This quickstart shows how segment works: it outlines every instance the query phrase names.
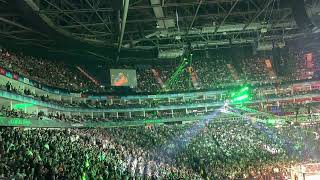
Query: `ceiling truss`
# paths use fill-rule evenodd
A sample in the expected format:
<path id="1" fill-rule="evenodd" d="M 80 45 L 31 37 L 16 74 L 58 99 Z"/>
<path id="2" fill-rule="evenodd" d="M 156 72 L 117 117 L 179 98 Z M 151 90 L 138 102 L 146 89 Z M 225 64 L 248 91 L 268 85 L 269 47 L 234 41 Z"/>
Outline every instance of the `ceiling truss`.
<path id="1" fill-rule="evenodd" d="M 26 1 L 31 1 L 38 7 L 33 11 L 41 17 L 46 17 L 59 32 L 64 32 L 73 38 L 121 48 L 136 49 L 158 49 L 187 47 L 196 48 L 206 48 L 210 46 L 217 47 L 221 45 L 229 45 L 247 43 L 253 43 L 261 41 L 280 41 L 301 36 L 301 32 L 297 27 L 292 15 L 291 7 L 283 5 L 282 0 L 153 0 L 130 0 L 127 17 L 125 22 L 126 26 L 123 32 L 120 26 L 123 22 L 121 15 L 118 22 L 114 17 L 114 0 L 23 0 Z M 48 47 L 52 42 L 46 35 L 25 25 L 20 21 L 21 17 L 13 11 L 0 13 L 0 39 L 9 38 L 18 40 L 27 43 L 39 43 L 39 45 Z M 166 22 L 168 21 L 173 22 L 173 26 L 159 26 L 159 22 Z M 162 8 L 163 16 L 157 16 L 153 10 Z M 5 10 L 8 1 L 0 0 L 0 11 L 2 6 Z M 124 10 L 123 6 L 118 13 L 122 15 Z M 314 0 L 315 7 L 319 2 L 319 0 Z M 121 35 L 123 39 L 120 43 Z"/>

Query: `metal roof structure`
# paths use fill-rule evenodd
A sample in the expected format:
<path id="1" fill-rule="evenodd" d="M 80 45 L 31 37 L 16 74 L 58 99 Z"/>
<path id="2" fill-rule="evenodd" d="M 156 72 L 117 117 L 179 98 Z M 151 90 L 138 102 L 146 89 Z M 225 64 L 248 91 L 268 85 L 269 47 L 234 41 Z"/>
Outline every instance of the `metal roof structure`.
<path id="1" fill-rule="evenodd" d="M 171 49 L 203 49 L 212 47 L 216 48 L 222 46 L 253 43 L 260 44 L 277 41 L 278 42 L 305 36 L 305 32 L 298 28 L 294 19 L 290 1 L 284 0 L 122 0 L 0 0 L 0 43 L 12 42 L 16 46 L 24 46 L 35 47 L 53 52 L 61 52 L 69 54 L 78 54 L 106 59 L 112 57 L 120 51 L 127 56 L 137 57 L 143 52 L 146 57 L 156 57 L 157 52 Z M 319 5 L 319 0 L 309 0 L 307 5 L 315 11 Z"/>

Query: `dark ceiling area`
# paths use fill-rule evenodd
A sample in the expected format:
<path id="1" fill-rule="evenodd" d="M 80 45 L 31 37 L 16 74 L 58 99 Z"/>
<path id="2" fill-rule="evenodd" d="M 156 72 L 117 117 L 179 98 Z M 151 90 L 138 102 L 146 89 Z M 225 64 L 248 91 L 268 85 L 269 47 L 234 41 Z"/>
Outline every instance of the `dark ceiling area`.
<path id="1" fill-rule="evenodd" d="M 179 57 L 187 51 L 199 51 L 224 47 L 254 45 L 263 50 L 271 44 L 284 44 L 284 42 L 306 36 L 306 30 L 298 27 L 293 14 L 292 2 L 297 0 L 173 0 L 47 0 L 0 0 L 0 43 L 4 46 L 17 51 L 29 54 L 60 59 L 70 59 L 70 61 L 89 62 L 93 61 L 112 62 L 132 61 L 136 59 L 147 59 L 152 60 L 162 58 L 172 58 Z M 304 3 L 315 22 L 319 15 L 319 0 L 309 0 Z"/>

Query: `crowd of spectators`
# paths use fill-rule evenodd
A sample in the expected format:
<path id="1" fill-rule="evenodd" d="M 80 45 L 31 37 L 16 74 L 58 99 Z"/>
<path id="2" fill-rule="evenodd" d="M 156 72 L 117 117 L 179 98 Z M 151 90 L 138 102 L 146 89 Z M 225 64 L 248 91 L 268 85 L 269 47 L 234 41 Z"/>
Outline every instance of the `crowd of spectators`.
<path id="1" fill-rule="evenodd" d="M 226 60 L 220 57 L 215 57 L 217 58 L 213 61 L 202 61 L 200 60 L 194 61 L 193 68 L 199 78 L 200 85 L 204 88 L 221 88 L 231 84 L 231 83 L 235 81 L 232 77 L 230 72 L 227 67 L 227 63 Z"/>
<path id="2" fill-rule="evenodd" d="M 317 60 L 316 57 L 311 53 L 300 51 L 296 51 L 290 53 L 292 57 L 295 61 L 287 66 L 286 68 L 288 68 L 292 69 L 288 76 L 288 79 L 299 80 L 311 79 L 314 77 L 316 77 L 316 73 L 314 72 L 319 72 L 316 67 L 319 67 L 317 63 L 316 64 Z M 312 57 L 307 58 L 308 54 Z"/>
<path id="3" fill-rule="evenodd" d="M 201 121 L 183 124 L 165 125 L 151 125 L 132 127 L 123 127 L 100 129 L 37 129 L 0 127 L 0 178 L 21 179 L 224 179 L 259 178 L 270 175 L 282 178 L 288 175 L 288 168 L 294 164 L 304 162 L 315 162 L 320 160 L 320 152 L 319 141 L 320 125 L 316 123 L 308 126 L 297 124 L 287 124 L 275 127 L 258 122 L 254 122 L 246 120 L 236 121 L 229 120 L 216 122 L 210 118 L 210 114 L 214 114 L 215 110 L 202 108 L 175 110 L 148 111 L 143 114 L 107 113 L 102 115 L 53 113 L 32 115 L 16 108 L 0 107 L 0 117 L 21 118 L 46 118 L 74 123 L 91 122 L 99 122 L 140 119 L 141 120 L 165 118 L 185 118 L 193 116 L 208 115 L 205 122 Z M 227 65 L 227 61 L 221 57 L 216 57 L 211 61 L 199 59 L 181 64 L 146 66 L 137 70 L 138 91 L 152 93 L 162 91 L 185 91 L 195 89 L 207 89 L 224 88 L 236 81 L 244 83 L 257 82 L 261 84 L 265 84 L 272 80 L 270 72 L 266 67 L 266 61 L 261 58 L 250 58 L 242 60 L 239 79 L 235 79 Z M 54 62 L 27 56 L 13 54 L 3 49 L 0 52 L 0 66 L 43 84 L 72 91 L 95 90 L 97 86 L 73 67 L 60 62 Z M 86 100 L 86 102 L 67 101 L 54 99 L 47 95 L 38 95 L 27 88 L 21 89 L 8 82 L 0 87 L 9 92 L 20 94 L 44 101 L 72 107 L 107 109 L 146 108 L 163 106 L 221 102 L 227 98 L 221 96 L 205 99 L 186 99 L 159 101 L 153 99 L 149 101 L 139 101 L 135 103 Z M 310 79 L 304 58 L 304 54 L 300 53 L 294 57 L 299 60 L 293 64 L 298 71 L 289 75 L 287 79 L 299 80 Z M 303 91 L 287 91 L 268 94 L 253 94 L 253 99 L 266 99 L 311 93 L 318 93 L 319 90 L 307 90 Z M 282 110 L 296 112 L 298 107 L 301 113 L 309 114 L 313 111 L 311 107 L 302 103 L 297 105 L 282 105 L 278 103 Z"/>
<path id="4" fill-rule="evenodd" d="M 172 76 L 179 68 L 179 64 L 146 66 L 137 69 L 138 87 L 141 91 L 154 92 L 164 90 L 172 90 L 183 91 L 189 89 L 193 89 L 197 88 L 195 84 L 204 88 L 226 87 L 229 84 L 234 84 L 235 80 L 228 68 L 226 60 L 221 57 L 217 57 L 210 61 L 198 59 L 191 61 L 184 60 L 185 65 L 181 67 L 177 76 Z M 69 107 L 109 109 L 144 108 L 149 108 L 163 106 L 221 102 L 229 98 L 227 97 L 219 96 L 212 98 L 207 98 L 200 97 L 200 99 L 194 98 L 187 99 L 183 98 L 179 100 L 169 100 L 159 101 L 155 99 L 137 101 L 133 104 L 132 101 L 124 101 L 112 102 L 104 100 L 71 101 L 63 98 L 59 99 L 46 95 L 39 95 L 27 88 L 16 87 L 9 82 L 0 86 L 0 88 L 4 89 L 10 92 L 17 93 L 37 99 L 42 101 L 54 103 Z M 40 60 L 38 64 L 32 65 L 39 61 L 31 57 L 25 57 L 21 55 L 12 55 L 8 52 L 2 49 L 0 66 L 21 72 L 28 77 L 33 77 L 32 72 L 36 75 L 36 79 L 41 76 L 35 73 L 34 69 L 38 69 L 49 64 L 47 70 L 54 72 L 47 73 L 42 73 L 42 79 L 50 83 L 52 79 L 63 79 L 64 73 L 69 73 L 80 77 L 79 73 L 73 72 L 66 64 L 53 63 L 50 61 Z M 263 84 L 270 80 L 270 75 L 266 67 L 267 62 L 262 58 L 252 59 L 244 59 L 241 63 L 241 72 L 240 79 L 244 79 L 245 82 L 263 82 Z M 267 87 L 262 87 L 262 89 L 275 89 L 274 93 L 268 94 L 252 92 L 252 99 L 267 100 L 274 98 L 278 98 L 311 93 L 316 93 L 319 91 L 313 89 L 298 91 L 291 91 L 279 92 L 277 84 Z M 300 69 L 306 66 L 305 53 L 296 54 L 297 61 L 295 65 Z M 157 118 L 164 116 L 176 117 L 175 114 L 182 114 L 179 112 L 167 112 L 162 111 L 158 112 L 150 113 L 152 117 Z M 58 75 L 62 77 L 53 77 L 53 73 L 62 69 L 63 74 Z M 63 81 L 65 81 L 72 76 L 67 75 Z M 163 84 L 157 81 L 157 76 L 161 79 Z M 113 116 L 109 116 L 106 120 L 115 118 Z M 45 77 L 46 74 L 47 74 L 54 78 Z M 233 92 L 230 87 L 228 92 Z M 80 78 L 70 78 L 75 80 Z M 29 65 L 23 65 L 24 62 Z M 293 76 L 299 76 L 297 74 Z M 87 79 L 86 81 L 91 82 Z M 189 114 L 185 112 L 184 114 Z M 80 119 L 81 122 L 82 115 Z"/>
<path id="5" fill-rule="evenodd" d="M 150 125 L 146 126 L 98 129 L 58 129 L 0 128 L 0 177 L 21 179 L 135 179 L 232 179 L 274 177 L 283 178 L 288 176 L 289 167 L 297 163 L 318 162 L 320 157 L 319 136 L 320 131 L 318 123 L 308 126 L 297 126 L 289 125 L 276 128 L 257 123 L 252 123 L 248 121 L 235 121 L 213 122 L 195 122 L 190 124 L 168 125 Z"/>
<path id="6" fill-rule="evenodd" d="M 259 58 L 246 58 L 248 59 L 244 59 L 242 63 L 242 79 L 243 79 L 249 82 L 254 81 L 261 83 L 264 83 L 270 81 L 271 79 L 269 75 L 268 71 L 266 67 L 265 59 Z"/>
<path id="7" fill-rule="evenodd" d="M 22 54 L 14 54 L 4 49 L 0 49 L 0 67 L 5 68 L 25 77 L 36 81 L 36 82 L 44 84 L 53 87 L 71 91 L 79 91 L 92 90 L 98 87 L 84 75 L 79 72 L 74 66 L 68 65 L 62 62 L 58 61 L 51 61 L 43 59 L 26 56 Z"/>
<path id="8" fill-rule="evenodd" d="M 177 168 L 166 164 L 153 161 L 149 156 L 149 153 L 140 149 L 130 149 L 117 143 L 106 133 L 102 130 L 83 129 L 79 130 L 75 129 L 30 129 L 8 128 L 0 128 L 0 177 L 14 179 L 134 179 L 155 179 L 159 178 L 172 179 L 187 178 L 198 179 L 199 176 L 191 170 Z"/>
<path id="9" fill-rule="evenodd" d="M 22 111 L 20 111 L 13 109 L 10 110 L 10 109 L 3 106 L 0 109 L 0 116 L 5 117 L 20 118 L 29 118 L 36 117 L 36 115 L 32 115 L 32 114 L 25 113 Z"/>
<path id="10" fill-rule="evenodd" d="M 234 80 L 231 75 L 227 67 L 226 60 L 220 57 L 216 57 L 216 59 L 211 61 L 201 59 L 188 62 L 186 59 L 179 64 L 167 64 L 158 66 L 148 67 L 150 68 L 138 71 L 138 91 L 145 92 L 173 91 L 183 91 L 199 89 L 206 89 L 223 88 L 229 86 Z M 163 84 L 159 84 L 157 81 L 158 76 Z"/>
<path id="11" fill-rule="evenodd" d="M 226 122 L 217 123 L 210 123 L 204 126 L 198 123 L 190 125 L 159 126 L 149 129 L 137 127 L 128 128 L 108 129 L 106 130 L 120 143 L 126 146 L 134 148 L 143 148 L 148 150 L 157 161 L 164 162 L 182 167 L 188 167 L 193 169 L 203 177 L 209 177 L 212 179 L 218 179 L 251 178 L 263 175 L 268 170 L 270 174 L 275 168 L 279 168 L 282 172 L 286 172 L 287 168 L 292 162 L 308 160 L 315 158 L 319 161 L 319 148 L 317 144 L 318 140 L 313 133 L 319 133 L 319 126 L 308 129 L 304 129 L 300 127 L 283 127 L 279 129 L 275 129 L 270 127 L 257 127 L 262 125 L 253 124 L 246 122 Z M 293 140 L 288 144 L 287 139 Z M 312 148 L 307 147 L 315 143 Z M 304 143 L 308 140 L 308 144 Z M 291 136 L 295 137 L 294 140 Z"/>
<path id="12" fill-rule="evenodd" d="M 154 77 L 154 75 L 151 68 L 149 67 L 144 67 L 142 68 L 138 68 L 137 71 L 137 80 L 138 84 L 137 85 L 138 90 L 149 93 L 155 92 L 160 90 L 161 89 L 161 85 L 155 80 L 157 79 L 152 77 Z M 158 74 L 159 76 L 159 72 L 154 72 Z"/>
<path id="13" fill-rule="evenodd" d="M 138 83 L 142 81 L 138 89 L 143 92 L 147 88 L 147 92 L 157 92 L 163 89 L 174 91 L 185 91 L 197 89 L 213 89 L 228 88 L 233 85 L 240 84 L 264 85 L 275 84 L 312 79 L 319 77 L 319 66 L 317 53 L 313 53 L 308 51 L 304 51 L 297 49 L 291 48 L 288 56 L 284 55 L 279 57 L 279 64 L 273 62 L 274 60 L 269 56 L 264 56 L 258 55 L 251 57 L 247 57 L 238 62 L 239 66 L 232 66 L 228 67 L 228 63 L 233 64 L 223 57 L 217 56 L 210 59 L 202 58 L 198 58 L 187 63 L 179 72 L 174 85 L 167 87 L 160 84 L 156 81 L 157 77 L 151 72 L 151 69 L 155 70 L 164 84 L 174 77 L 173 75 L 181 64 L 159 65 L 155 65 L 150 68 L 143 71 L 139 75 Z"/>
<path id="14" fill-rule="evenodd" d="M 98 179 L 124 179 L 132 178 L 141 179 L 145 178 L 150 179 L 164 178 L 169 179 L 188 178 L 195 179 L 199 178 L 220 179 L 251 178 L 260 178 L 264 176 L 276 176 L 281 178 L 288 175 L 288 167 L 296 163 L 318 161 L 320 156 L 319 148 L 319 125 L 314 125 L 305 127 L 289 125 L 276 128 L 244 121 L 229 121 L 220 122 L 197 122 L 188 124 L 117 128 L 94 130 L 65 130 L 0 128 L 0 177 L 48 179 L 77 179 L 81 178 Z M 48 118 L 71 122 L 100 121 L 111 121 L 119 119 L 113 116 L 91 118 L 90 115 L 68 116 L 64 114 L 49 114 Z M 2 107 L 0 111 L 1 116 L 28 118 L 36 118 L 22 111 L 10 110 Z M 155 112 L 146 114 L 142 119 L 151 119 L 165 117 L 164 113 Z M 7 82 L 6 87 L 8 91 L 14 91 L 15 87 Z M 31 94 L 29 90 L 24 90 L 25 95 Z M 197 116 L 197 113 L 191 113 L 186 116 Z M 186 117 L 184 113 L 179 117 Z M 299 94 L 304 92 L 293 92 Z"/>
<path id="15" fill-rule="evenodd" d="M 112 101 L 108 100 L 85 100 L 72 101 L 64 99 L 55 99 L 47 95 L 38 95 L 26 88 L 23 90 L 19 90 L 9 82 L 4 85 L 0 86 L 3 89 L 9 92 L 17 93 L 26 96 L 42 101 L 67 107 L 81 108 L 86 109 L 118 109 L 137 108 L 141 108 L 141 111 L 145 110 L 145 116 L 139 115 L 137 117 L 135 113 L 131 113 L 131 117 L 129 119 L 139 118 L 140 119 L 150 118 L 150 115 L 157 119 L 165 117 L 179 117 L 178 114 L 187 115 L 191 115 L 197 113 L 205 112 L 204 104 L 205 105 L 223 102 L 231 98 L 227 96 L 215 95 L 205 97 L 201 95 L 187 98 L 156 99 L 130 100 L 113 99 Z M 281 109 L 281 114 L 285 115 L 287 111 L 287 108 L 282 108 L 289 103 L 298 95 L 318 94 L 319 90 L 307 88 L 302 90 L 293 90 L 287 89 L 285 86 L 278 90 L 270 89 L 274 93 L 266 94 L 255 88 L 251 94 L 251 99 L 260 100 L 262 104 L 265 108 L 261 108 L 261 105 L 256 105 L 256 109 L 262 111 L 273 112 L 274 107 L 279 115 Z M 190 104 L 201 104 L 203 107 L 199 109 L 195 108 L 181 109 L 182 113 L 178 110 L 171 111 L 170 106 L 182 106 Z M 105 118 L 100 117 L 101 121 L 108 121 L 121 118 L 116 118 L 115 114 L 109 113 L 105 113 Z M 291 105 L 303 105 L 311 103 L 305 100 L 306 98 L 301 97 L 302 100 L 296 99 L 296 102 Z M 167 111 L 153 111 L 147 110 L 148 108 L 167 107 L 168 107 Z M 288 97 L 292 97 L 291 101 L 290 100 L 281 102 L 271 100 L 275 98 L 286 98 Z M 126 113 L 123 117 L 128 118 L 130 114 Z M 77 121 L 82 121 L 80 117 Z M 231 91 L 226 94 L 231 94 Z M 270 90 L 266 89 L 264 90 L 268 91 Z M 290 110 L 289 112 L 295 112 Z"/>
<path id="16" fill-rule="evenodd" d="M 281 65 L 288 69 L 287 73 L 281 73 L 281 76 L 276 76 L 272 61 L 272 59 L 261 56 L 247 57 L 238 62 L 239 66 L 227 66 L 233 62 L 222 56 L 216 56 L 209 59 L 204 57 L 200 58 L 198 57 L 191 61 L 188 59 L 184 59 L 180 62 L 152 65 L 138 65 L 131 67 L 137 70 L 137 78 L 138 86 L 134 91 L 148 93 L 154 93 L 162 91 L 173 91 L 177 92 L 202 89 L 208 89 L 227 88 L 236 83 L 259 84 L 266 84 L 277 81 L 298 80 L 309 79 L 314 77 L 318 77 L 316 72 L 318 65 L 315 55 L 308 55 L 308 52 L 291 50 L 290 60 L 286 59 L 287 64 Z M 68 65 L 59 61 L 51 61 L 28 56 L 14 54 L 1 48 L 0 53 L 0 66 L 7 69 L 43 84 L 58 88 L 66 89 L 70 91 L 95 92 L 102 92 L 103 90 L 96 85 L 72 65 Z M 284 72 L 283 67 L 279 69 Z M 233 73 L 237 74 L 237 78 Z M 283 58 L 290 58 L 288 57 L 280 57 Z M 124 65 L 126 68 L 130 67 Z"/>

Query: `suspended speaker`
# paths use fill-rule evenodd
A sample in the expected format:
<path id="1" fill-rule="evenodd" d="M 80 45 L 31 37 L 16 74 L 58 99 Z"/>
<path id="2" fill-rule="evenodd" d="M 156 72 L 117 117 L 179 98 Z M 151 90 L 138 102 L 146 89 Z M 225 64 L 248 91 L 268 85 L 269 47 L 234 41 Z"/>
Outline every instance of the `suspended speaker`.
<path id="1" fill-rule="evenodd" d="M 295 20 L 297 24 L 300 29 L 306 29 L 311 30 L 315 27 L 308 16 L 306 10 L 304 0 L 289 0 L 292 1 L 292 5 L 293 15 Z"/>

